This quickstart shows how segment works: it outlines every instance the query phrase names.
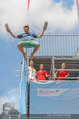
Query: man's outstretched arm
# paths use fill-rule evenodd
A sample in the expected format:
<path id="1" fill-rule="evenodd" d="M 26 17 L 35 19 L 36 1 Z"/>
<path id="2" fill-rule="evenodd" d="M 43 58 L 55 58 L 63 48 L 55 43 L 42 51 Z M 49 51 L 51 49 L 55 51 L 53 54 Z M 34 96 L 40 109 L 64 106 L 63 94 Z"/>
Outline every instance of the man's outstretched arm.
<path id="1" fill-rule="evenodd" d="M 10 33 L 11 36 L 15 38 L 18 38 L 18 36 L 13 34 L 10 29 L 7 23 L 6 22 L 5 27 L 7 32 Z"/>
<path id="2" fill-rule="evenodd" d="M 43 29 L 40 35 L 37 35 L 37 38 L 41 38 L 43 36 L 44 32 L 47 28 L 48 24 L 47 20 L 44 24 Z"/>
<path id="3" fill-rule="evenodd" d="M 36 38 L 41 38 L 43 35 L 45 30 L 42 30 L 41 34 L 36 36 L 38 37 Z"/>
<path id="4" fill-rule="evenodd" d="M 18 38 L 18 36 L 12 33 L 11 30 L 9 32 L 12 37 L 17 38 Z"/>

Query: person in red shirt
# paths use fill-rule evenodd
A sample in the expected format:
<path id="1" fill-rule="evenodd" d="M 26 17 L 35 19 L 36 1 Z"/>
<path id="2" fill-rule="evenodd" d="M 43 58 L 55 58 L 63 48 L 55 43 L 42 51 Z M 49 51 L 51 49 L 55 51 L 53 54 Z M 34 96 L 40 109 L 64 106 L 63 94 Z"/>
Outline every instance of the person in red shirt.
<path id="1" fill-rule="evenodd" d="M 67 76 L 68 78 L 69 74 L 69 73 L 66 69 L 65 71 L 66 64 L 64 63 L 62 63 L 61 68 L 62 69 L 59 69 L 55 74 L 55 78 L 56 76 L 57 80 L 65 80 Z M 57 74 L 59 74 L 59 77 L 57 77 Z M 63 77 L 64 77 L 64 78 L 63 79 Z"/>
<path id="2" fill-rule="evenodd" d="M 44 65 L 42 64 L 40 64 L 40 69 L 41 70 L 37 71 L 37 81 L 42 81 L 40 80 L 45 81 L 46 80 L 45 76 L 48 77 L 51 75 L 47 75 L 47 71 L 46 70 L 42 70 L 44 69 Z"/>

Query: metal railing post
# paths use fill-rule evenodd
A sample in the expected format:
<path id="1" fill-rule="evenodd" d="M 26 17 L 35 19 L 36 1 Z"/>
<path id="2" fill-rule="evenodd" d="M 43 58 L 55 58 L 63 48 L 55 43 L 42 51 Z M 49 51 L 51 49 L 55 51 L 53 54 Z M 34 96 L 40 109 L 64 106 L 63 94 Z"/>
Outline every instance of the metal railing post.
<path id="1" fill-rule="evenodd" d="M 20 97 L 21 95 L 21 85 L 23 76 L 23 72 L 24 64 L 24 56 L 22 59 L 22 65 L 20 78 Z"/>
<path id="2" fill-rule="evenodd" d="M 27 72 L 26 76 L 27 74 L 27 78 L 26 91 L 26 99 L 27 97 L 26 102 L 26 116 L 29 117 L 30 117 L 30 87 L 29 74 L 28 76 L 29 70 L 29 58 L 28 56 L 26 61 L 27 63 Z"/>
<path id="3" fill-rule="evenodd" d="M 55 58 L 53 56 L 52 59 L 52 65 L 53 69 L 52 67 L 52 74 L 55 81 L 55 60 L 54 62 Z"/>

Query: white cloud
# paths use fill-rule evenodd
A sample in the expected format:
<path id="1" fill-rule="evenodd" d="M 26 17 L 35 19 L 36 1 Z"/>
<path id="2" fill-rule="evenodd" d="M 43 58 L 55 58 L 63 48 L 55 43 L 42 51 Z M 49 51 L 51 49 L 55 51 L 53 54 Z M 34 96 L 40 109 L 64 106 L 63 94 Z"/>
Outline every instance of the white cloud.
<path id="1" fill-rule="evenodd" d="M 73 29 L 74 29 L 74 28 L 77 24 L 78 20 L 77 15 L 76 4 L 73 5 L 71 9 L 67 9 L 66 6 L 64 9 L 62 1 L 58 3 L 56 3 L 52 0 L 39 0 L 41 1 L 35 0 L 31 0 L 30 4 L 29 17 L 30 21 L 30 25 L 32 29 L 32 31 L 34 27 L 34 31 L 38 31 L 38 33 L 40 29 L 41 31 L 41 28 L 45 20 L 47 20 L 49 23 L 48 30 L 45 32 L 52 32 L 50 33 L 54 32 L 53 33 L 57 30 L 58 31 L 66 32 L 67 30 L 67 32 Z M 18 1 L 14 0 L 0 0 L 0 28 L 1 34 L 5 35 L 6 32 L 4 28 L 4 24 L 7 22 L 14 33 L 15 33 L 19 32 L 18 33 L 22 32 L 23 29 L 22 29 L 25 24 L 27 24 L 28 20 L 27 15 L 28 17 L 27 12 L 27 0 L 16 0 Z"/>
<path id="2" fill-rule="evenodd" d="M 9 91 L 7 92 L 9 93 L 5 94 L 5 96 L 0 97 L 0 114 L 2 112 L 2 108 L 4 103 L 8 102 L 13 104 L 15 109 L 18 109 L 19 111 L 19 98 L 20 100 L 19 93 L 19 89 L 13 89 Z"/>

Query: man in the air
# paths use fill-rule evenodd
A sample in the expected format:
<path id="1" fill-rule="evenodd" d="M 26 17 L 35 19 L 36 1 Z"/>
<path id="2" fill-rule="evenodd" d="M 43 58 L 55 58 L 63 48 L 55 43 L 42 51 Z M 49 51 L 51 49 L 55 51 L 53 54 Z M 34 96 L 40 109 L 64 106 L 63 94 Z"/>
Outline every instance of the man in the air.
<path id="1" fill-rule="evenodd" d="M 37 41 L 34 40 L 34 38 L 41 38 L 42 37 L 44 32 L 47 28 L 48 23 L 46 21 L 43 28 L 43 29 L 40 35 L 37 35 L 34 33 L 29 32 L 29 26 L 28 25 L 24 26 L 24 32 L 26 32 L 19 35 L 17 35 L 13 34 L 11 30 L 9 29 L 8 24 L 5 24 L 5 25 L 7 32 L 9 32 L 12 37 L 22 39 L 17 45 L 17 46 L 22 53 L 24 57 L 25 61 L 26 59 L 26 53 L 25 53 L 23 48 L 30 48 L 34 47 L 34 49 L 32 53 L 31 54 L 31 61 L 33 58 L 33 56 L 38 49 L 39 49 L 40 45 Z"/>

